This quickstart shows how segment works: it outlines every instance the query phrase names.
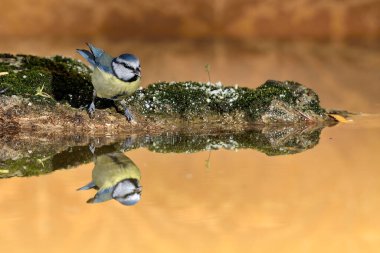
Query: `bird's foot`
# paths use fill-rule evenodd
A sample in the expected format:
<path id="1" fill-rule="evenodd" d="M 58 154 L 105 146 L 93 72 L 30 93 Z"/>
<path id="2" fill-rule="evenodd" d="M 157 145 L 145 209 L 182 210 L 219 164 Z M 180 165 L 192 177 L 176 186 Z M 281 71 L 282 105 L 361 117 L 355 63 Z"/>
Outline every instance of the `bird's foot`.
<path id="1" fill-rule="evenodd" d="M 132 149 L 134 143 L 136 138 L 136 135 L 132 135 L 125 139 L 121 145 L 121 148 L 124 152 L 129 150 Z"/>
<path id="2" fill-rule="evenodd" d="M 88 113 L 90 117 L 90 118 L 94 118 L 95 114 L 95 105 L 93 101 L 88 108 Z"/>
<path id="3" fill-rule="evenodd" d="M 88 147 L 91 153 L 94 155 L 95 153 L 96 148 L 94 143 L 92 142 L 91 142 Z"/>
<path id="4" fill-rule="evenodd" d="M 131 113 L 128 108 L 125 108 L 124 115 L 128 121 L 129 122 L 134 125 L 138 123 L 134 120 L 134 119 L 133 115 Z"/>

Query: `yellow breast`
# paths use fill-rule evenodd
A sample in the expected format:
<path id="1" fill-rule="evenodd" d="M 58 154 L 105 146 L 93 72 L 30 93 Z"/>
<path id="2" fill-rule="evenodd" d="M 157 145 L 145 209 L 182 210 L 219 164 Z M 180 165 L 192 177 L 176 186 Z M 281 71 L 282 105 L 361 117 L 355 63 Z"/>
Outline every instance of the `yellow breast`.
<path id="1" fill-rule="evenodd" d="M 114 152 L 116 153 L 102 155 L 97 157 L 95 162 L 95 166 L 92 173 L 92 179 L 95 184 L 101 189 L 105 189 L 114 186 L 119 182 L 125 179 L 135 179 L 140 180 L 141 177 L 139 168 L 133 163 L 130 159 L 120 152 Z"/>
<path id="2" fill-rule="evenodd" d="M 105 72 L 95 67 L 92 77 L 92 83 L 97 93 L 97 96 L 101 98 L 106 98 L 110 99 L 116 97 L 119 99 L 126 97 L 132 94 L 139 88 L 141 81 L 140 77 L 136 81 L 130 82 L 125 82 L 119 79 L 113 75 Z"/>

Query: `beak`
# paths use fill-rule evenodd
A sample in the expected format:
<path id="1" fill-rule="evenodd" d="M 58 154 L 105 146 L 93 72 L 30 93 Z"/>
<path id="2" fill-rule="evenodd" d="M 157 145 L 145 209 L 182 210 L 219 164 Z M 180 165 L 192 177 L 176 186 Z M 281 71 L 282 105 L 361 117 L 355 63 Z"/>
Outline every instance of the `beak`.
<path id="1" fill-rule="evenodd" d="M 142 186 L 139 186 L 139 187 L 135 189 L 136 194 L 137 193 L 141 193 L 142 191 Z"/>
<path id="2" fill-rule="evenodd" d="M 141 70 L 139 66 L 136 70 L 135 68 L 134 74 L 135 72 L 135 75 L 138 75 L 136 76 L 141 77 Z"/>

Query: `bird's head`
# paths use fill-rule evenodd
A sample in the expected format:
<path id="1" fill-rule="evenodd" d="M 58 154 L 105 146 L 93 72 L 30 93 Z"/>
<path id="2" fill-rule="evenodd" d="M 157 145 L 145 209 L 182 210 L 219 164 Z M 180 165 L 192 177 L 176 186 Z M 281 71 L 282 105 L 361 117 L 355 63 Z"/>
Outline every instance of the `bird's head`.
<path id="1" fill-rule="evenodd" d="M 114 189 L 112 193 L 112 198 L 113 198 L 119 202 L 124 205 L 133 205 L 137 203 L 141 198 L 141 194 L 142 188 L 138 180 L 136 179 L 125 179 L 117 184 Z"/>
<path id="2" fill-rule="evenodd" d="M 140 63 L 139 59 L 135 56 L 131 54 L 122 54 L 112 60 L 112 69 L 116 77 L 122 80 L 127 82 L 131 82 L 136 80 L 141 77 L 141 70 Z"/>

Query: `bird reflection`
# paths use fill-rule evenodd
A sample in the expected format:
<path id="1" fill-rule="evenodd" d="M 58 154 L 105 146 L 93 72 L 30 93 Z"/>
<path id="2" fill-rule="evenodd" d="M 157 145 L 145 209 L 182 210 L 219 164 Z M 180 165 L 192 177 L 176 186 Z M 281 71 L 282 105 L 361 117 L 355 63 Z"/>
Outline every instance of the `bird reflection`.
<path id="1" fill-rule="evenodd" d="M 98 156 L 95 157 L 95 166 L 92 172 L 92 181 L 88 184 L 78 189 L 81 190 L 96 189 L 97 191 L 94 197 L 88 200 L 87 203 L 99 203 L 114 199 L 124 205 L 135 205 L 141 198 L 141 194 L 142 188 L 140 184 L 140 179 L 141 177 L 139 168 L 125 155 L 119 151 L 109 153 Z"/>

